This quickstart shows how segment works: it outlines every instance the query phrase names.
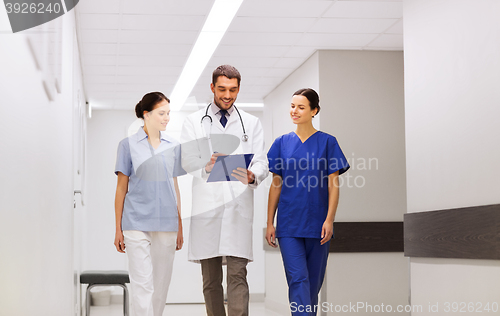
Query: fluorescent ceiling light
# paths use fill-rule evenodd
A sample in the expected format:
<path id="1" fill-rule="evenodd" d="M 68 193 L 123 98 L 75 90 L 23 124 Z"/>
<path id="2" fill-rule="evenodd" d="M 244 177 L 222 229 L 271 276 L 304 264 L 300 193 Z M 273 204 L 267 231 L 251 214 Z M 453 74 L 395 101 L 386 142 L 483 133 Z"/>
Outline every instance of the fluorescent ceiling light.
<path id="1" fill-rule="evenodd" d="M 235 102 L 235 105 L 240 108 L 264 108 L 264 103 L 241 103 Z"/>
<path id="2" fill-rule="evenodd" d="M 199 36 L 184 67 L 182 72 L 171 94 L 171 109 L 175 111 L 180 110 L 188 98 L 194 86 L 198 80 L 220 42 L 242 3 L 244 0 L 215 0 L 215 1 Z"/>
<path id="3" fill-rule="evenodd" d="M 236 107 L 241 108 L 252 108 L 256 109 L 260 108 L 264 108 L 264 103 L 258 103 L 260 102 L 252 103 L 241 103 L 236 101 L 235 104 Z M 185 104 L 186 107 L 193 107 L 198 108 L 200 109 L 205 108 L 209 105 L 205 103 L 187 102 Z"/>

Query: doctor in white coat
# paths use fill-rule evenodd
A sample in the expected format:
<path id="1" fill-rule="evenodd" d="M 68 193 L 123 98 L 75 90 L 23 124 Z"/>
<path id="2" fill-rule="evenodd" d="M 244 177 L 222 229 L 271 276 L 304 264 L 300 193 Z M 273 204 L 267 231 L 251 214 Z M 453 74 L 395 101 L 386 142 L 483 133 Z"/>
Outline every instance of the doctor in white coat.
<path id="1" fill-rule="evenodd" d="M 234 106 L 240 87 L 241 76 L 236 68 L 228 65 L 221 65 L 214 71 L 211 86 L 214 97 L 213 103 L 187 117 L 184 123 L 181 136 L 183 168 L 193 175 L 192 208 L 189 243 L 189 260 L 201 263 L 203 282 L 203 290 L 208 316 L 226 316 L 224 305 L 222 265 L 227 262 L 228 316 L 248 316 L 249 291 L 246 276 L 246 267 L 248 262 L 253 260 L 252 243 L 253 203 L 253 191 L 268 175 L 268 163 L 264 150 L 264 138 L 262 126 L 259 119 Z M 207 182 L 217 156 L 227 154 L 245 154 L 254 154 L 248 169 L 239 168 L 231 173 L 240 181 Z"/>

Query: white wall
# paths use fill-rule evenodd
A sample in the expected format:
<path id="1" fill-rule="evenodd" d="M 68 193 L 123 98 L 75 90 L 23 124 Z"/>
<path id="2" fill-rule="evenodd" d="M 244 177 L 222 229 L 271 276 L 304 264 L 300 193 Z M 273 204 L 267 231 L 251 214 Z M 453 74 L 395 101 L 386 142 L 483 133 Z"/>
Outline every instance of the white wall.
<path id="1" fill-rule="evenodd" d="M 322 109 L 321 124 L 322 130 L 336 136 L 351 166 L 350 170 L 342 176 L 340 199 L 336 221 L 352 221 L 356 222 L 379 221 L 402 221 L 406 208 L 406 180 L 404 124 L 404 85 L 403 52 L 391 51 L 319 51 L 320 92 Z M 394 309 L 409 304 L 409 282 L 408 259 L 400 253 L 353 253 L 331 254 L 327 273 L 327 302 L 336 308 L 347 306 L 356 305 L 356 315 L 370 315 L 383 305 Z M 409 315 L 406 311 L 398 315 Z"/>
<path id="2" fill-rule="evenodd" d="M 496 52 L 500 51 L 500 24 L 497 18 L 500 7 L 499 1 L 489 0 L 475 1 L 473 5 L 466 1 L 419 1 L 405 1 L 404 7 L 406 118 L 408 182 L 408 212 L 467 206 L 499 203 L 500 173 L 500 151 L 496 145 L 500 140 L 500 127 L 497 121 L 500 111 L 498 104 L 500 100 L 500 62 Z"/>
<path id="3" fill-rule="evenodd" d="M 73 13 L 69 13 L 47 24 L 62 32 L 61 56 L 56 60 L 61 62 L 62 69 L 61 74 L 62 91 L 59 95 L 53 88 L 54 101 L 49 101 L 42 85 L 42 80 L 48 77 L 37 69 L 27 43 L 27 35 L 0 33 L 0 115 L 3 119 L 0 128 L 1 148 L 0 163 L 3 167 L 0 179 L 0 254 L 0 315 L 74 315 L 76 311 L 73 256 L 73 219 L 74 215 L 73 200 L 73 131 L 74 87 L 81 87 L 81 77 L 74 67 L 79 67 L 77 53 L 74 49 L 75 34 Z M 31 33 L 29 37 L 43 41 L 46 33 Z"/>
<path id="4" fill-rule="evenodd" d="M 266 251 L 265 256 L 265 308 L 282 315 L 286 315 L 290 314 L 290 309 L 288 305 L 288 288 L 281 255 L 279 251 Z"/>
<path id="5" fill-rule="evenodd" d="M 500 95 L 500 64 L 497 51 L 500 51 L 500 24 L 498 20 L 500 2 L 492 0 L 471 1 L 443 0 L 413 0 L 404 2 L 406 140 L 408 203 L 408 212 L 418 212 L 460 207 L 500 203 L 500 152 L 498 148 L 500 129 L 498 122 Z M 412 303 L 421 305 L 438 304 L 442 313 L 445 302 L 484 303 L 498 301 L 500 294 L 500 261 L 483 260 L 411 258 L 411 287 Z M 436 315 L 426 310 L 415 315 Z M 476 314 L 467 312 L 460 314 L 467 315 Z"/>
<path id="6" fill-rule="evenodd" d="M 268 188 L 265 181 L 254 190 L 254 204 L 253 239 L 253 249 L 254 261 L 247 266 L 250 297 L 250 301 L 264 301 L 265 285 L 265 253 L 262 244 L 262 236 L 263 228 L 266 227 L 267 213 L 267 200 Z M 252 111 L 250 109 L 245 111 L 259 118 L 263 125 L 264 115 L 263 109 Z"/>
<path id="7" fill-rule="evenodd" d="M 403 52 L 351 51 L 318 51 L 290 76 L 265 98 L 266 116 L 272 115 L 266 122 L 266 132 L 273 138 L 296 129 L 288 118 L 288 110 L 292 93 L 301 87 L 311 87 L 320 93 L 321 112 L 314 122 L 315 127 L 336 136 L 352 167 L 342 178 L 341 196 L 336 221 L 401 221 L 406 210 L 405 169 L 403 66 Z M 408 260 L 402 253 L 378 253 L 330 254 L 326 280 L 326 301 L 335 307 L 361 302 L 372 305 L 406 305 L 408 301 Z M 282 268 L 274 267 L 282 264 L 279 254 L 269 251 L 266 255 L 266 307 L 281 313 L 287 313 L 288 306 L 286 279 Z M 360 309 L 357 314 L 370 315 L 365 309 Z"/>
<path id="8" fill-rule="evenodd" d="M 84 255 L 82 265 L 82 270 L 127 270 L 126 255 L 117 252 L 114 246 L 115 230 L 114 199 L 116 187 L 116 176 L 114 172 L 118 142 L 127 137 L 128 126 L 135 121 L 135 111 L 103 111 L 93 110 L 92 118 L 88 120 L 87 140 L 88 144 L 87 162 L 88 182 L 87 215 L 86 213 L 83 241 Z"/>
<path id="9" fill-rule="evenodd" d="M 265 135 L 266 149 L 269 149 L 276 137 L 295 130 L 295 126 L 289 118 L 289 111 L 291 99 L 294 92 L 301 88 L 311 88 L 319 91 L 318 53 L 315 53 L 308 59 L 269 94 L 264 99 L 264 111 L 265 115 L 263 119 L 263 124 L 265 131 Z M 316 128 L 319 128 L 319 115 L 312 121 Z"/>
<path id="10" fill-rule="evenodd" d="M 350 170 L 342 176 L 341 197 L 336 221 L 402 221 L 406 206 L 405 145 L 404 130 L 404 88 L 403 53 L 395 51 L 319 51 L 319 70 L 321 117 L 322 130 L 335 136 L 351 166 Z"/>

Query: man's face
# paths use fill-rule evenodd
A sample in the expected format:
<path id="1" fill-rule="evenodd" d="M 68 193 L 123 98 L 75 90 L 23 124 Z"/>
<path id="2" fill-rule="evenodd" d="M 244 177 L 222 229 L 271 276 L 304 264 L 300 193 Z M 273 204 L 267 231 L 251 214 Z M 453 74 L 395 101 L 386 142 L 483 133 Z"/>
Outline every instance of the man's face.
<path id="1" fill-rule="evenodd" d="M 224 110 L 228 110 L 233 104 L 236 100 L 237 96 L 239 92 L 239 88 L 237 79 L 235 78 L 230 79 L 224 76 L 219 76 L 215 84 L 211 83 L 211 89 L 214 94 L 214 102 L 220 109 Z"/>

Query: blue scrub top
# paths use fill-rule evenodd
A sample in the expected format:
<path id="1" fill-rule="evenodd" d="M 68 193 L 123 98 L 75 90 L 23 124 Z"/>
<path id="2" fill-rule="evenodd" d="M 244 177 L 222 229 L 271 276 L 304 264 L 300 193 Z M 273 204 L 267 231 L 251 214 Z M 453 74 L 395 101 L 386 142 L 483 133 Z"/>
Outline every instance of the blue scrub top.
<path id="1" fill-rule="evenodd" d="M 148 137 L 141 126 L 137 133 L 119 142 L 115 173 L 120 172 L 129 177 L 128 190 L 125 198 L 122 219 L 122 230 L 157 231 L 178 231 L 178 221 L 177 202 L 173 178 L 185 174 L 181 166 L 181 153 L 180 144 L 175 140 L 162 132 L 160 146 L 155 150 L 148 141 Z"/>
<path id="2" fill-rule="evenodd" d="M 340 175 L 347 171 L 350 167 L 335 137 L 318 130 L 303 143 L 297 135 L 293 132 L 281 136 L 276 139 L 268 152 L 269 170 L 282 177 L 283 183 L 278 205 L 276 231 L 276 237 L 321 238 L 322 227 L 327 215 L 329 198 L 328 189 L 328 176 L 338 170 Z"/>

